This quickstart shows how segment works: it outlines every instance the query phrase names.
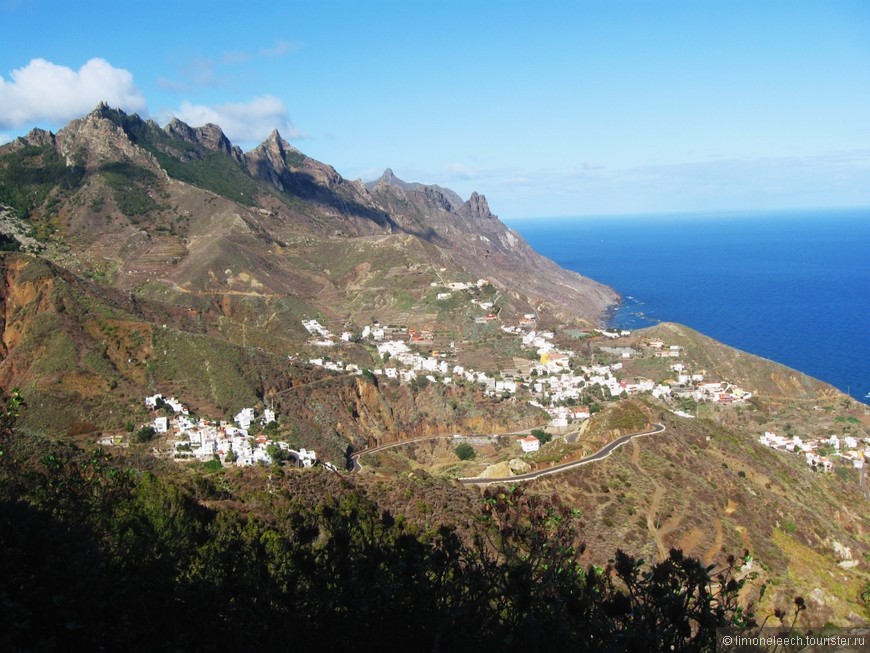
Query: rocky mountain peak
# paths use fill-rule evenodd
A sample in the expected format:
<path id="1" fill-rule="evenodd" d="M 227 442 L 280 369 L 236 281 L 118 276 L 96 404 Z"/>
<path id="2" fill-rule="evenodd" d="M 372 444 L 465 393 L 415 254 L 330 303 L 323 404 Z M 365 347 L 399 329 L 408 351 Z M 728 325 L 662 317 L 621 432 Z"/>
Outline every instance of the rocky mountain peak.
<path id="1" fill-rule="evenodd" d="M 166 134 L 173 138 L 187 142 L 200 145 L 209 151 L 223 153 L 235 159 L 241 163 L 244 159 L 244 155 L 239 148 L 233 145 L 218 125 L 209 123 L 195 129 L 177 118 L 173 118 L 163 129 Z"/>
<path id="2" fill-rule="evenodd" d="M 101 102 L 95 109 L 81 119 L 73 120 L 57 133 L 58 148 L 63 155 L 68 158 L 81 151 L 87 152 L 86 160 L 89 167 L 120 159 L 141 159 L 149 165 L 156 164 L 152 156 L 143 150 L 137 143 L 137 139 L 131 135 L 145 132 L 155 127 L 154 123 L 144 121 L 136 114 L 129 115 L 123 111 Z"/>
<path id="3" fill-rule="evenodd" d="M 471 196 L 463 205 L 471 218 L 478 219 L 487 219 L 496 217 L 490 210 L 485 196 L 481 195 L 476 192 L 472 192 Z"/>
<path id="4" fill-rule="evenodd" d="M 194 129 L 187 124 L 177 118 L 173 117 L 171 121 L 164 127 L 164 131 L 170 136 L 182 140 L 189 142 L 196 142 L 196 133 Z"/>
<path id="5" fill-rule="evenodd" d="M 197 143 L 196 131 L 191 126 L 177 118 L 173 118 L 163 129 L 165 133 L 173 138 L 190 143 Z"/>
<path id="6" fill-rule="evenodd" d="M 127 114 L 119 108 L 114 108 L 110 106 L 102 100 L 97 106 L 86 118 L 95 118 L 106 119 L 118 124 L 122 119 L 127 117 Z M 138 114 L 134 116 L 138 119 Z"/>
<path id="7" fill-rule="evenodd" d="M 294 147 L 280 135 L 279 131 L 275 129 L 271 133 L 263 142 L 247 154 L 256 158 L 267 158 L 276 170 L 280 170 L 285 166 L 289 164 L 297 164 L 304 156 L 299 150 Z"/>
<path id="8" fill-rule="evenodd" d="M 402 180 L 395 175 L 392 169 L 388 167 L 379 178 L 366 184 L 367 188 L 371 189 L 377 186 L 390 186 L 400 188 L 407 190 L 413 187 L 414 185 Z"/>
<path id="9" fill-rule="evenodd" d="M 246 154 L 249 172 L 255 177 L 269 183 L 277 190 L 282 192 L 286 190 L 282 179 L 287 166 L 287 152 L 296 150 L 288 142 L 283 139 L 276 128 L 271 133 L 267 139 Z"/>
<path id="10" fill-rule="evenodd" d="M 396 184 L 400 185 L 405 183 L 398 179 L 395 175 L 392 169 L 387 167 L 381 176 L 378 181 L 384 183 L 392 184 Z"/>
<path id="11" fill-rule="evenodd" d="M 38 128 L 34 128 L 26 135 L 17 139 L 25 145 L 39 147 L 48 146 L 55 147 L 56 137 L 52 132 Z"/>

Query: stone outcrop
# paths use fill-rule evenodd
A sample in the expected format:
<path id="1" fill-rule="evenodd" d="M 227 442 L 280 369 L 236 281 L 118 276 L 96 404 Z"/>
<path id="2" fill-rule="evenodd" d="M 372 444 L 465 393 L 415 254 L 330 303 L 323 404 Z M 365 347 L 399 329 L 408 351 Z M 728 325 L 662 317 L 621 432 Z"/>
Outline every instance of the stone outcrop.
<path id="1" fill-rule="evenodd" d="M 239 147 L 233 146 L 220 127 L 211 122 L 201 127 L 194 128 L 174 117 L 164 128 L 164 132 L 172 138 L 202 146 L 206 151 L 222 153 L 231 157 L 239 164 L 245 165 L 245 155 Z M 191 157 L 201 158 L 198 152 L 189 150 L 186 154 Z"/>
<path id="2" fill-rule="evenodd" d="M 503 478 L 513 476 L 510 463 L 505 461 L 487 467 L 483 472 L 477 475 L 482 478 Z"/>
<path id="3" fill-rule="evenodd" d="M 527 462 L 519 458 L 515 458 L 511 460 L 510 459 L 509 463 L 511 471 L 516 474 L 520 474 L 528 472 L 532 470 L 532 466 Z"/>
<path id="4" fill-rule="evenodd" d="M 480 195 L 476 192 L 472 192 L 470 198 L 464 203 L 463 207 L 472 219 L 491 219 L 496 217 L 490 210 L 488 203 L 484 195 Z"/>

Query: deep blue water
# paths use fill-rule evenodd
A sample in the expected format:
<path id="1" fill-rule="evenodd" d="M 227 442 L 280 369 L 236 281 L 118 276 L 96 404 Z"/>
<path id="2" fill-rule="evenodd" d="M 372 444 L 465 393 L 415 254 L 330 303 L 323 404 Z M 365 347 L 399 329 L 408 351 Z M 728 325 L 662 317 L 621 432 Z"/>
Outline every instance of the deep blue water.
<path id="1" fill-rule="evenodd" d="M 612 325 L 636 329 L 662 321 L 680 322 L 729 345 L 790 366 L 833 385 L 870 404 L 870 209 L 830 210 L 564 218 L 517 219 L 505 221 L 541 253 L 563 266 L 611 286 L 624 296 L 624 304 L 613 314 Z"/>

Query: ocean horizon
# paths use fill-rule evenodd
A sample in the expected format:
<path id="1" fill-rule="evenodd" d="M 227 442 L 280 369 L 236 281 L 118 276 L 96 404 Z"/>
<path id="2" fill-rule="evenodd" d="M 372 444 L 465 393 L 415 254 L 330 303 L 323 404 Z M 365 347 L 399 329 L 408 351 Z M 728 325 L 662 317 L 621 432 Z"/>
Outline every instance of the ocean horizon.
<path id="1" fill-rule="evenodd" d="M 566 268 L 613 287 L 624 300 L 610 315 L 609 324 L 634 330 L 662 322 L 679 322 L 733 347 L 788 366 L 826 382 L 864 403 L 870 403 L 870 339 L 867 334 L 870 314 L 870 208 L 637 214 L 631 215 L 509 219 L 504 222 L 523 236 L 536 250 Z"/>

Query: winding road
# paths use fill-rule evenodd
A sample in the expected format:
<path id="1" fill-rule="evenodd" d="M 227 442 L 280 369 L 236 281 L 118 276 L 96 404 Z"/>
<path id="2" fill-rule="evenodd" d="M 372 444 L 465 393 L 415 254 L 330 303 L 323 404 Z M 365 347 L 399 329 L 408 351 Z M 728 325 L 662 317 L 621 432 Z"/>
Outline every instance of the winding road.
<path id="1" fill-rule="evenodd" d="M 350 457 L 353 463 L 352 471 L 359 471 L 361 467 L 358 462 L 359 457 L 366 454 L 376 453 L 408 444 L 438 439 L 477 438 L 506 437 L 514 437 L 520 435 L 526 435 L 530 434 L 531 428 L 507 433 L 478 435 L 470 434 L 452 434 L 431 436 L 427 436 L 389 443 L 369 448 L 353 453 Z"/>
<path id="2" fill-rule="evenodd" d="M 557 465 L 544 469 L 512 476 L 495 478 L 469 477 L 456 479 L 461 483 L 467 485 L 485 485 L 524 482 L 534 480 L 544 476 L 562 473 L 583 465 L 604 459 L 621 446 L 635 438 L 661 433 L 667 428 L 661 423 L 651 424 L 650 430 L 622 435 L 606 445 L 595 453 L 580 459 Z M 358 459 L 361 455 L 380 451 L 410 443 L 442 438 L 455 438 L 454 434 L 444 436 L 431 436 L 382 445 L 351 454 L 354 465 L 354 472 L 359 469 Z M 486 436 L 463 436 L 466 437 L 502 437 L 528 434 L 529 430 Z"/>
<path id="3" fill-rule="evenodd" d="M 457 479 L 462 483 L 468 485 L 485 485 L 501 483 L 509 483 L 531 481 L 543 476 L 561 473 L 589 463 L 605 459 L 616 449 L 635 438 L 651 435 L 665 431 L 665 426 L 661 424 L 652 424 L 652 428 L 646 431 L 626 434 L 617 438 L 595 453 L 575 461 L 564 463 L 548 468 L 514 476 L 498 478 L 488 478 L 474 477 Z"/>

